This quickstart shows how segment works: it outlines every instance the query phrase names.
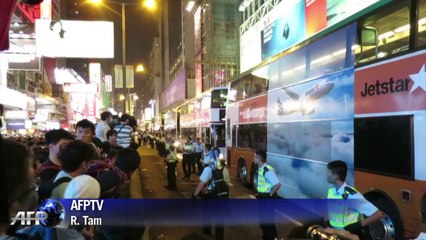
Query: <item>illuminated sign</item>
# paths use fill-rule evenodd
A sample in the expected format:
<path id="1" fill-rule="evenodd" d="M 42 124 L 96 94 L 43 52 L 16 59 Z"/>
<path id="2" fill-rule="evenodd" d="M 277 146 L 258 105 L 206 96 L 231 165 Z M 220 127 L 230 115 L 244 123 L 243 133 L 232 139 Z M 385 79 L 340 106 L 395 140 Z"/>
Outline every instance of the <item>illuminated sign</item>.
<path id="1" fill-rule="evenodd" d="M 6 111 L 5 114 L 5 119 L 27 119 L 28 115 L 28 112 L 26 111 L 15 111 L 9 110 L 11 111 Z"/>
<path id="2" fill-rule="evenodd" d="M 90 83 L 96 83 L 96 84 L 100 83 L 101 79 L 101 67 L 100 63 L 90 63 L 89 66 L 89 77 Z"/>
<path id="3" fill-rule="evenodd" d="M 38 56 L 53 57 L 80 58 L 114 58 L 114 35 L 113 22 L 97 21 L 70 21 L 68 20 L 52 21 L 44 19 L 36 19 L 36 51 Z"/>
<path id="4" fill-rule="evenodd" d="M 105 78 L 105 91 L 108 92 L 112 92 L 112 76 L 110 75 L 106 75 Z"/>

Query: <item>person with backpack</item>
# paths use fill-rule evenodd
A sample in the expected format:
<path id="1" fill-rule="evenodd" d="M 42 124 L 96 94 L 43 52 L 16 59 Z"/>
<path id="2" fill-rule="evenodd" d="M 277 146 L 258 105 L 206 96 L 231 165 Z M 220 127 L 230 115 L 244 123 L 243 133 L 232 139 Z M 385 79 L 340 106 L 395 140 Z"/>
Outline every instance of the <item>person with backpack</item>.
<path id="1" fill-rule="evenodd" d="M 61 163 L 59 159 L 59 154 L 61 149 L 65 148 L 68 143 L 74 140 L 74 136 L 69 132 L 63 129 L 59 129 L 57 130 L 53 130 L 46 132 L 45 137 L 45 141 L 48 147 L 49 152 L 49 156 L 47 160 L 42 164 L 37 173 L 39 186 L 38 189 L 39 200 L 42 201 L 50 197 L 51 195 L 51 185 L 53 181 L 56 176 L 62 169 Z"/>
<path id="2" fill-rule="evenodd" d="M 281 186 L 277 176 L 272 166 L 267 163 L 266 152 L 261 150 L 260 150 L 255 153 L 254 163 L 258 166 L 257 180 L 257 184 L 256 188 L 257 192 L 255 196 L 258 199 L 270 199 L 277 198 L 277 193 Z M 274 216 L 273 208 L 267 204 L 262 204 L 260 211 L 260 227 L 263 233 L 262 240 L 273 240 L 277 238 L 277 232 L 275 224 L 271 223 L 267 220 Z"/>
<path id="3" fill-rule="evenodd" d="M 74 178 L 83 174 L 89 168 L 90 162 L 93 156 L 94 152 L 93 148 L 88 144 L 81 141 L 76 140 L 69 143 L 61 152 L 59 156 L 63 170 L 59 172 L 55 178 L 51 187 L 51 193 L 52 198 L 63 198 L 66 189 L 70 181 Z"/>
<path id="4" fill-rule="evenodd" d="M 221 165 L 214 156 L 216 156 L 213 153 L 211 158 L 207 161 L 205 155 L 205 166 L 202 173 L 200 177 L 200 181 L 198 185 L 193 194 L 192 198 L 194 199 L 201 195 L 206 199 L 229 199 L 229 175 L 228 171 L 225 171 L 225 166 Z M 216 230 L 215 235 L 218 240 L 224 240 L 224 227 L 223 223 L 219 223 L 220 219 L 215 219 L 216 223 Z M 211 236 L 211 226 L 204 225 L 203 229 L 203 233 Z M 205 144 L 206 151 L 211 152 L 212 148 L 211 144 Z M 228 174 L 228 176 L 225 175 Z"/>

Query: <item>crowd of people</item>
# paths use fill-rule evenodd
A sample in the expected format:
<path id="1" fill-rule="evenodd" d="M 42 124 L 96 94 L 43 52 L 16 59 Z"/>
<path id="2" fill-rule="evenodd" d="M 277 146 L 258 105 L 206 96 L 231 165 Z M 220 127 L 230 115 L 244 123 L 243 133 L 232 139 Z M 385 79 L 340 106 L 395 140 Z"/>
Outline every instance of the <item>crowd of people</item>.
<path id="1" fill-rule="evenodd" d="M 144 231 L 144 226 L 130 228 L 126 227 L 102 226 L 96 228 L 88 226 L 70 229 L 67 225 L 54 228 L 40 228 L 36 226 L 26 229 L 20 229 L 20 226 L 9 226 L 11 217 L 15 215 L 17 211 L 36 210 L 38 205 L 44 200 L 48 199 L 75 198 L 93 199 L 102 198 L 130 198 L 130 192 L 129 184 L 131 176 L 139 167 L 141 160 L 140 156 L 136 149 L 139 144 L 135 138 L 136 122 L 129 114 L 123 114 L 116 123 L 111 113 L 105 112 L 100 115 L 102 121 L 95 126 L 91 121 L 84 119 L 78 122 L 74 133 L 61 129 L 52 130 L 34 135 L 22 136 L 2 136 L 0 146 L 0 169 L 1 173 L 0 190 L 0 239 L 51 239 L 51 236 L 65 234 L 74 239 L 140 239 Z"/>

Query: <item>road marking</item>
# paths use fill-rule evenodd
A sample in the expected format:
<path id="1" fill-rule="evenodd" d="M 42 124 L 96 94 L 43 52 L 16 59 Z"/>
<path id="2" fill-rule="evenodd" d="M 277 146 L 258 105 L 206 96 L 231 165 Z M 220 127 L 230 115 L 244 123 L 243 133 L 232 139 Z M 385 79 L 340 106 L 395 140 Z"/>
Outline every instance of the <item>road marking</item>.
<path id="1" fill-rule="evenodd" d="M 280 211 L 274 211 L 277 213 L 294 224 L 300 227 L 304 225 L 300 222 L 283 213 Z"/>

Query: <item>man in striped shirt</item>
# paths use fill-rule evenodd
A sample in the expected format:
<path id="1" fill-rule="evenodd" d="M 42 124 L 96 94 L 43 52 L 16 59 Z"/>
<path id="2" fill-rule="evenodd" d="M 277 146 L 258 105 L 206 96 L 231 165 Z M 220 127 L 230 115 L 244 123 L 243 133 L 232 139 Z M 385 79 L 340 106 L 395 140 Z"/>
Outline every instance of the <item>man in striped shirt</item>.
<path id="1" fill-rule="evenodd" d="M 130 115 L 126 114 L 123 114 L 120 118 L 120 124 L 119 124 L 114 127 L 114 130 L 117 131 L 117 145 L 121 146 L 122 147 L 127 148 L 129 147 L 131 143 L 131 139 L 133 135 L 133 131 L 132 127 L 129 126 Z"/>

